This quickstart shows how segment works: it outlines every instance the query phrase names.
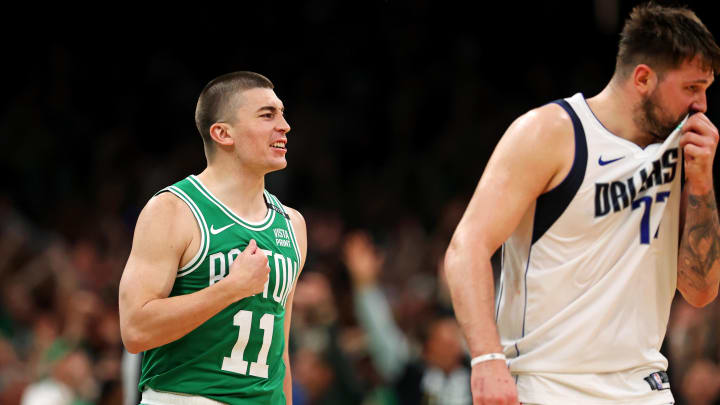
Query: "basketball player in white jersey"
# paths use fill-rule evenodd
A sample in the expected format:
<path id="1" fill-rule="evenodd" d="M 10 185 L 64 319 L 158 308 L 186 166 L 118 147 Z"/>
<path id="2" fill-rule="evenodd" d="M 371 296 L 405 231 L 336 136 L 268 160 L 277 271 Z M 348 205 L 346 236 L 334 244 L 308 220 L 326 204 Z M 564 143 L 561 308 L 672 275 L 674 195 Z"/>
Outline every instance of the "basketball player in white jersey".
<path id="1" fill-rule="evenodd" d="M 448 248 L 444 264 L 455 309 L 473 357 L 471 386 L 474 404 L 635 404 L 649 405 L 673 403 L 666 372 L 668 362 L 659 351 L 666 329 L 671 304 L 676 288 L 692 306 L 704 306 L 716 298 L 720 276 L 720 228 L 713 186 L 712 168 L 719 132 L 705 114 L 707 107 L 706 93 L 720 67 L 720 50 L 707 29 L 691 10 L 647 4 L 635 8 L 623 28 L 614 76 L 602 93 L 587 99 L 581 94 L 537 108 L 518 118 L 507 130 L 495 150 Z M 503 266 L 496 306 L 490 257 L 503 242 Z"/>

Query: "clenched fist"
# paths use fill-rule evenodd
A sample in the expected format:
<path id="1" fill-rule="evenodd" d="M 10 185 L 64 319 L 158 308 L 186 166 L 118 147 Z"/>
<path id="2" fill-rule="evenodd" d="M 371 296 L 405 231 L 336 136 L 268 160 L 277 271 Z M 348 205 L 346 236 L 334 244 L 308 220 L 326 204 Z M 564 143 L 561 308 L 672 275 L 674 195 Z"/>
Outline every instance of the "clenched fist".
<path id="1" fill-rule="evenodd" d="M 265 285 L 269 278 L 269 274 L 270 270 L 266 254 L 258 247 L 256 242 L 253 238 L 242 253 L 235 258 L 230 267 L 230 275 L 225 279 L 236 287 L 238 292 L 238 299 L 244 298 L 250 296 L 263 292 Z"/>

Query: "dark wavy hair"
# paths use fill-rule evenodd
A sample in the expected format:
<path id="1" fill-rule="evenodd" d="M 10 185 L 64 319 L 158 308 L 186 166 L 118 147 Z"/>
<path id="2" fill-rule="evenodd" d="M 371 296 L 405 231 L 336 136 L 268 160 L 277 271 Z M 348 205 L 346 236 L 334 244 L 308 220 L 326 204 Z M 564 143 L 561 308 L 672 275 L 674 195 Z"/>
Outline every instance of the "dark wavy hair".
<path id="1" fill-rule="evenodd" d="M 703 67 L 717 74 L 720 69 L 720 50 L 711 33 L 694 12 L 687 8 L 663 6 L 650 2 L 635 7 L 626 21 L 621 34 L 616 62 L 615 74 L 622 78 L 627 78 L 638 64 L 646 64 L 661 75 L 665 72 L 679 67 L 685 62 L 699 56 Z"/>

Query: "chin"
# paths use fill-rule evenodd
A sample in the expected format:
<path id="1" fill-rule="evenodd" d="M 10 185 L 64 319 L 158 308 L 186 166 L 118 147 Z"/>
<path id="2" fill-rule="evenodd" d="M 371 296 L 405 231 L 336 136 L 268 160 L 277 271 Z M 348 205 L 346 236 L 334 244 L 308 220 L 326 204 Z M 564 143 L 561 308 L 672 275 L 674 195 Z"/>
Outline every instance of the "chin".
<path id="1" fill-rule="evenodd" d="M 276 171 L 281 170 L 287 167 L 287 161 L 283 160 L 282 162 L 274 162 L 268 166 L 267 172 L 269 173 L 272 172 Z"/>

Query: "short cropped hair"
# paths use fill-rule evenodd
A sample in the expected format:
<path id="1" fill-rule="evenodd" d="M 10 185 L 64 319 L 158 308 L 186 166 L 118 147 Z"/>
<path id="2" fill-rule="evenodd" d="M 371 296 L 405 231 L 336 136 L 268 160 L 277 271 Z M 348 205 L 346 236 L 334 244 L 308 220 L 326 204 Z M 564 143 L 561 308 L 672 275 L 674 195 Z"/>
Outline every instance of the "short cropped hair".
<path id="1" fill-rule="evenodd" d="M 266 88 L 273 89 L 274 85 L 269 79 L 260 74 L 247 71 L 237 71 L 220 76 L 212 80 L 205 86 L 200 95 L 196 106 L 195 117 L 196 126 L 202 138 L 207 157 L 212 155 L 214 148 L 210 133 L 210 127 L 215 123 L 227 120 L 232 112 L 235 96 L 243 91 L 255 88 Z"/>
<path id="2" fill-rule="evenodd" d="M 620 37 L 615 74 L 622 78 L 627 78 L 638 64 L 646 64 L 661 75 L 665 72 L 679 67 L 685 62 L 699 56 L 703 68 L 710 70 L 716 75 L 720 69 L 720 50 L 711 33 L 693 11 L 683 7 L 667 7 L 650 2 L 635 7 L 626 21 Z"/>

